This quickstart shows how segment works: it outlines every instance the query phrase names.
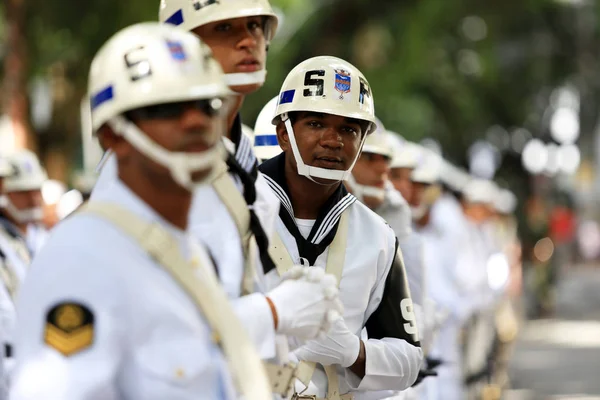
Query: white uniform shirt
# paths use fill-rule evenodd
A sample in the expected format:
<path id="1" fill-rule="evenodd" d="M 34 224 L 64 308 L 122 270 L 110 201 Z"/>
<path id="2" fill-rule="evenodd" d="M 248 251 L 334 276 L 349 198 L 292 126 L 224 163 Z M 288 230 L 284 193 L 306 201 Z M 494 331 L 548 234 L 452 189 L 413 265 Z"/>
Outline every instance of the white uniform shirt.
<path id="1" fill-rule="evenodd" d="M 0 350 L 3 356 L 3 368 L 5 375 L 4 379 L 7 383 L 14 364 L 14 359 L 12 355 L 14 332 L 16 321 L 16 313 L 13 295 L 18 291 L 28 272 L 31 256 L 25 240 L 16 226 L 15 226 L 3 218 L 0 228 L 0 268 L 2 268 L 2 283 L 0 286 L 0 336 L 2 340 L 0 343 Z"/>
<path id="2" fill-rule="evenodd" d="M 392 263 L 396 261 L 397 250 L 394 232 L 381 218 L 343 190 L 339 194 L 339 200 L 329 206 L 317 220 L 307 241 L 311 241 L 318 246 L 325 241 L 328 235 L 332 235 L 342 212 L 349 213 L 348 229 L 345 262 L 340 283 L 340 298 L 344 306 L 344 320 L 350 331 L 360 337 L 363 328 L 368 325 L 371 316 L 385 303 L 382 299 L 389 294 L 385 290 Z M 355 399 L 369 398 L 369 392 L 384 390 L 404 390 L 415 381 L 423 359 L 422 349 L 402 339 L 387 337 L 379 339 L 369 339 L 365 341 L 366 357 L 366 375 L 361 380 L 348 369 L 337 367 L 340 380 L 340 393 L 354 392 Z M 260 168 L 266 175 L 269 184 L 285 207 L 280 213 L 276 228 L 292 260 L 297 264 L 302 264 L 296 239 L 282 219 L 282 215 L 291 211 L 291 203 L 281 182 L 281 176 L 274 176 L 284 172 L 280 164 L 285 153 L 262 164 Z M 317 367 L 310 386 L 304 394 L 314 394 L 320 397 L 326 397 L 327 379 L 323 370 Z M 329 246 L 314 260 L 305 260 L 316 267 L 325 268 L 329 250 Z M 271 287 L 279 282 L 278 271 L 270 271 L 267 277 Z M 293 212 L 289 216 L 289 220 L 293 220 Z"/>
<path id="3" fill-rule="evenodd" d="M 227 293 L 232 299 L 236 299 L 233 303 L 236 313 L 248 331 L 262 358 L 266 359 L 275 357 L 275 334 L 271 311 L 262 293 L 256 293 L 246 296 L 240 297 L 244 266 L 244 260 L 241 242 L 236 225 L 225 205 L 220 199 L 212 186 L 204 185 L 195 190 L 189 218 L 189 231 L 206 245 L 218 268 L 219 277 Z M 267 233 L 273 232 L 274 221 L 279 209 L 278 199 L 272 194 L 263 177 L 259 176 L 256 182 L 257 192 L 257 199 L 254 206 L 255 211 Z M 115 155 L 110 155 L 101 171 L 98 181 L 91 194 L 91 199 L 96 199 L 112 181 L 117 180 L 117 165 Z M 260 290 L 262 270 L 256 271 L 259 278 L 257 283 Z M 258 259 L 256 264 L 260 266 Z"/>
<path id="4" fill-rule="evenodd" d="M 234 399 L 231 380 L 223 355 L 211 339 L 212 332 L 193 302 L 167 271 L 153 261 L 131 238 L 107 221 L 93 216 L 74 215 L 58 225 L 31 267 L 29 276 L 22 288 L 17 304 L 19 315 L 16 346 L 17 366 L 10 399 L 92 400 L 133 399 L 181 400 L 202 398 Z M 81 349 L 66 356 L 45 343 L 49 309 L 65 303 L 80 304 L 93 316 L 93 342 L 83 341 Z M 176 237 L 186 258 L 198 257 L 206 268 L 213 268 L 206 252 L 195 253 L 190 248 L 190 238 L 181 231 L 167 223 L 119 181 L 113 181 L 107 188 L 96 196 L 96 200 L 115 203 L 150 221 L 158 221 Z"/>

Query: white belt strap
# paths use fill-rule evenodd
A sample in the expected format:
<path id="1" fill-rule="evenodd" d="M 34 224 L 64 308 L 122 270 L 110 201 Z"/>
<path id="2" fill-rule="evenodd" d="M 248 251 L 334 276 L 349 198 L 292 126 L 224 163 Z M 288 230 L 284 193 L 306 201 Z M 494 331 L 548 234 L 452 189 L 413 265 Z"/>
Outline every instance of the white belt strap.
<path id="1" fill-rule="evenodd" d="M 244 276 L 242 286 L 242 293 L 247 294 L 254 292 L 254 287 L 255 262 L 257 255 L 257 246 L 253 235 L 250 229 L 250 214 L 248 210 L 248 205 L 232 179 L 223 163 L 220 167 L 221 169 L 212 183 L 213 187 L 221 200 L 225 205 L 235 223 L 239 233 L 242 245 L 245 262 L 244 271 Z"/>
<path id="2" fill-rule="evenodd" d="M 16 268 L 21 268 L 24 272 L 28 268 L 31 261 L 29 255 L 24 247 L 17 249 L 16 247 L 18 244 L 6 233 L 0 229 L 0 247 L 6 258 L 0 267 L 0 279 L 4 284 L 12 298 L 14 300 L 20 285 L 20 280 Z"/>
<path id="3" fill-rule="evenodd" d="M 341 280 L 345 258 L 348 230 L 348 210 L 342 213 L 336 234 L 333 241 L 329 247 L 326 266 L 326 272 L 336 276 L 339 285 Z M 279 274 L 282 275 L 295 264 L 291 258 L 279 234 L 275 231 L 269 251 L 269 252 L 275 263 Z M 323 366 L 328 379 L 328 391 L 326 400 L 351 400 L 353 395 L 348 395 L 340 396 L 339 389 L 339 380 L 335 366 Z M 298 367 L 296 373 L 296 378 L 300 380 L 307 388 L 312 378 L 316 365 L 315 363 L 301 362 Z M 298 399 L 302 399 L 302 396 L 297 396 Z"/>
<path id="4" fill-rule="evenodd" d="M 197 306 L 214 332 L 224 352 L 235 382 L 241 393 L 247 399 L 255 399 L 266 400 L 272 397 L 269 382 L 261 360 L 229 302 L 226 294 L 220 285 L 215 274 L 205 273 L 206 280 L 199 280 L 194 271 L 191 262 L 184 259 L 173 236 L 157 223 L 147 223 L 127 210 L 114 204 L 94 202 L 89 202 L 80 209 L 79 213 L 93 214 L 109 221 L 131 237 L 156 260 L 187 293 Z M 213 271 L 209 267 L 205 271 Z"/>

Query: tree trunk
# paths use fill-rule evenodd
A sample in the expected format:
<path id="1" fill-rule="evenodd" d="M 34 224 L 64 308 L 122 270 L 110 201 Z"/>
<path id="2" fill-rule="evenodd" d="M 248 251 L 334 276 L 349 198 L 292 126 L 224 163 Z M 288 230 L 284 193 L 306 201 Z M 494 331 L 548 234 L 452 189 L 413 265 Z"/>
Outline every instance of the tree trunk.
<path id="1" fill-rule="evenodd" d="M 7 29 L 6 54 L 4 64 L 4 78 L 2 83 L 3 103 L 3 113 L 10 118 L 15 136 L 15 147 L 20 148 L 26 147 L 37 151 L 37 143 L 29 125 L 27 91 L 27 44 L 25 36 L 25 25 L 26 17 L 25 0 L 5 0 L 5 5 Z"/>

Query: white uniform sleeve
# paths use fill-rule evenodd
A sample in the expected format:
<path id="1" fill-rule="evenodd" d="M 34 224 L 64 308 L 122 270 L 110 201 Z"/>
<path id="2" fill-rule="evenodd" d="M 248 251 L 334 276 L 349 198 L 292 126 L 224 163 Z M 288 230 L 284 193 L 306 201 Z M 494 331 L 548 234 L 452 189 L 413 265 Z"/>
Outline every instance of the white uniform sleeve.
<path id="1" fill-rule="evenodd" d="M 236 313 L 246 328 L 262 359 L 269 359 L 276 357 L 275 334 L 274 323 L 271 310 L 263 293 L 254 293 L 249 295 L 231 300 Z"/>
<path id="2" fill-rule="evenodd" d="M 423 353 L 418 340 L 418 332 L 401 254 L 398 250 L 395 238 L 391 233 L 389 247 L 385 257 L 381 257 L 379 268 L 382 272 L 368 306 L 366 315 L 367 319 L 365 325 L 370 339 L 365 342 L 366 358 L 366 375 L 360 380 L 350 371 L 346 369 L 346 378 L 353 390 L 404 390 L 408 388 L 415 382 L 423 361 Z"/>
<path id="3" fill-rule="evenodd" d="M 90 247 L 59 244 L 51 240 L 40 253 L 31 266 L 28 277 L 21 289 L 17 304 L 18 317 L 15 342 L 16 366 L 10 396 L 11 400 L 111 400 L 120 398 L 117 387 L 118 370 L 123 357 L 128 328 L 127 324 L 134 320 L 131 315 L 124 315 L 127 311 L 118 279 L 111 275 L 109 265 L 121 264 L 120 260 L 110 253 L 110 249 L 102 249 L 90 239 Z M 92 326 L 92 338 L 70 336 L 66 331 L 64 336 L 58 335 L 51 339 L 47 330 L 52 319 L 50 310 L 58 310 L 66 305 L 79 305 L 85 311 Z M 127 268 L 125 260 L 119 267 Z"/>

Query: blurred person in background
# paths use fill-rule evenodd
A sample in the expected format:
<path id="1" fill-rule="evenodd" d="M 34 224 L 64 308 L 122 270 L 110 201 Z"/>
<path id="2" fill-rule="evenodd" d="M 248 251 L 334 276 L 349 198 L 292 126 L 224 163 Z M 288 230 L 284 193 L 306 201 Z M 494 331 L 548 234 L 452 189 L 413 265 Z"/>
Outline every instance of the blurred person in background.
<path id="1" fill-rule="evenodd" d="M 435 304 L 435 322 L 440 331 L 432 338 L 430 357 L 441 363 L 437 369 L 438 375 L 434 380 L 424 381 L 427 399 L 444 400 L 465 400 L 462 379 L 462 358 L 460 340 L 461 329 L 468 315 L 467 301 L 462 295 L 458 286 L 457 259 L 459 250 L 457 246 L 462 229 L 462 214 L 459 206 L 455 208 L 445 206 L 440 195 L 440 184 L 442 159 L 421 146 L 414 145 L 417 150 L 415 167 L 411 173 L 412 194 L 409 203 L 413 211 L 414 228 L 420 234 L 423 241 L 424 262 L 427 273 L 426 277 L 427 293 Z"/>
<path id="2" fill-rule="evenodd" d="M 14 268 L 9 266 L 14 256 L 14 251 L 12 251 L 12 246 L 6 244 L 6 240 L 4 232 L 0 230 L 0 276 L 2 283 L 0 287 L 0 399 L 7 399 L 8 391 L 9 377 L 7 371 L 10 371 L 12 360 L 12 343 L 8 340 L 12 337 L 16 315 L 14 304 L 14 297 L 16 293 L 17 285 L 17 280 L 14 274 Z M 7 201 L 3 191 L 4 179 L 12 174 L 14 171 L 13 167 L 5 157 L 0 156 L 0 208 Z"/>
<path id="3" fill-rule="evenodd" d="M 496 341 L 496 323 L 495 318 L 498 305 L 508 285 L 509 269 L 507 258 L 495 237 L 494 202 L 499 192 L 492 181 L 474 178 L 464 188 L 462 200 L 463 211 L 466 218 L 465 233 L 458 257 L 459 282 L 464 296 L 468 298 L 471 316 L 465 327 L 464 346 L 464 371 L 469 397 L 479 397 L 483 390 L 491 390 L 487 385 L 491 380 Z"/>
<path id="4" fill-rule="evenodd" d="M 403 155 L 397 155 L 398 150 L 393 133 L 386 131 L 381 121 L 377 119 L 377 130 L 366 138 L 361 154 L 345 184 L 349 191 L 368 207 L 382 217 L 394 231 L 398 240 L 405 266 L 410 290 L 413 301 L 422 347 L 426 356 L 429 349 L 433 317 L 426 315 L 425 305 L 429 303 L 426 298 L 425 277 L 426 271 L 423 263 L 422 244 L 420 237 L 412 228 L 410 207 L 400 192 L 395 189 L 394 185 L 390 180 L 390 166 L 393 158 Z M 424 369 L 421 373 L 422 378 L 432 374 L 432 371 Z M 404 393 L 405 398 L 415 398 L 417 393 Z"/>
<path id="5" fill-rule="evenodd" d="M 13 174 L 4 180 L 4 203 L 0 209 L 0 223 L 4 231 L 19 248 L 25 243 L 28 251 L 19 251 L 25 265 L 28 265 L 31 257 L 41 246 L 45 237 L 45 229 L 41 226 L 44 216 L 44 204 L 41 190 L 43 185 L 47 180 L 47 176 L 36 155 L 28 150 L 20 150 L 8 156 L 8 160 L 13 167 Z M 26 268 L 19 268 L 19 275 L 21 279 L 25 276 Z"/>

